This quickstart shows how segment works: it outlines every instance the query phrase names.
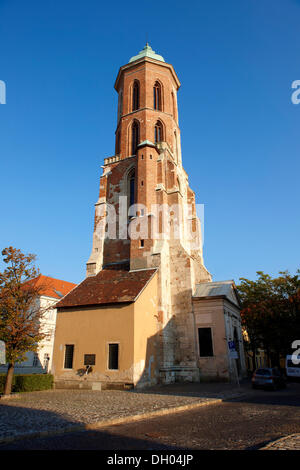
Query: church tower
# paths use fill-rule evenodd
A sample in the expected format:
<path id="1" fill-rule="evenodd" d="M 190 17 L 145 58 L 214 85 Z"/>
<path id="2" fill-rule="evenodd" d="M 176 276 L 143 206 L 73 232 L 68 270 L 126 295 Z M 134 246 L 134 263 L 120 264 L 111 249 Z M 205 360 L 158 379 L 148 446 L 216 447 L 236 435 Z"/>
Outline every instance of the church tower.
<path id="1" fill-rule="evenodd" d="M 164 58 L 153 51 L 147 43 L 143 50 L 119 70 L 115 84 L 118 95 L 117 123 L 115 135 L 115 155 L 104 159 L 103 173 L 100 179 L 99 199 L 96 203 L 92 252 L 87 263 L 87 277 L 95 276 L 104 269 L 123 269 L 131 272 L 156 268 L 158 275 L 157 332 L 159 339 L 157 346 L 158 364 L 157 379 L 166 382 L 177 380 L 199 380 L 197 361 L 194 318 L 192 311 L 192 299 L 196 284 L 212 281 L 203 263 L 200 222 L 196 214 L 195 195 L 189 186 L 187 173 L 183 170 L 178 116 L 177 95 L 180 83 L 173 66 L 165 62 Z"/>
<path id="2" fill-rule="evenodd" d="M 118 96 L 117 122 L 115 136 L 115 155 L 105 158 L 100 183 L 99 197 L 95 205 L 95 213 L 92 251 L 88 261 L 85 279 L 56 304 L 57 312 L 52 371 L 56 388 L 90 388 L 96 390 L 112 387 L 128 388 L 180 381 L 198 381 L 204 379 L 236 380 L 238 374 L 243 376 L 245 369 L 239 298 L 233 281 L 212 282 L 211 276 L 204 266 L 201 239 L 201 228 L 196 209 L 195 195 L 189 186 L 188 177 L 182 165 L 177 99 L 180 82 L 173 68 L 147 44 L 141 52 L 119 69 L 115 85 Z M 234 355 L 228 352 L 228 344 L 235 345 Z"/>

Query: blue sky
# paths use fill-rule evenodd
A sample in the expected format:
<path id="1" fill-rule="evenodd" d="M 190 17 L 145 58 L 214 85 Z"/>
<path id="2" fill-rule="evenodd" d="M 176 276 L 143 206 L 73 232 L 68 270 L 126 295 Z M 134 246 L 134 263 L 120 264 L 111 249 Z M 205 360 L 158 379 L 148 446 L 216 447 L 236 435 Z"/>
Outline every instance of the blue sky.
<path id="1" fill-rule="evenodd" d="M 8 103 L 0 105 L 1 213 L 0 248 L 12 245 L 26 252 L 37 253 L 40 270 L 43 274 L 78 283 L 85 275 L 85 265 L 91 250 L 94 207 L 98 195 L 100 171 L 105 157 L 113 155 L 117 108 L 117 95 L 113 88 L 118 69 L 143 48 L 147 36 L 152 48 L 174 66 L 182 85 L 178 95 L 183 161 L 198 202 L 205 204 L 205 263 L 215 280 L 253 278 L 258 269 L 276 275 L 278 271 L 288 269 L 293 273 L 299 266 L 299 244 L 300 236 L 299 155 L 300 105 L 291 104 L 292 82 L 300 79 L 300 0 L 239 0 L 163 1 L 158 5 L 148 1 L 106 2 L 92 0 L 78 1 L 0 0 L 0 79 L 6 82 Z"/>

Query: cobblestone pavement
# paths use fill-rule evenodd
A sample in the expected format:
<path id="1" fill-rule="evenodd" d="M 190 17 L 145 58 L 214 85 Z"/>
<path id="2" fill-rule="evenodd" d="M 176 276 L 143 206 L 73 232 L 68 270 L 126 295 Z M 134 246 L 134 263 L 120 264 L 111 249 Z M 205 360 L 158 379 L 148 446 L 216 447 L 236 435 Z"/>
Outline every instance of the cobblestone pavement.
<path id="1" fill-rule="evenodd" d="M 137 421 L 131 418 L 121 424 L 95 428 L 81 432 L 74 431 L 63 434 L 22 439 L 18 439 L 11 442 L 0 444 L 0 450 L 103 450 L 116 452 L 116 450 L 185 450 L 252 450 L 256 451 L 270 446 L 283 436 L 300 435 L 300 384 L 289 384 L 286 389 L 275 391 L 252 390 L 250 382 L 246 387 L 242 387 L 243 395 L 233 400 L 226 400 L 215 406 L 200 406 L 178 413 L 163 414 Z M 190 387 L 181 386 L 177 385 L 168 389 L 173 398 L 187 398 L 197 393 L 197 386 Z M 144 393 L 143 402 L 144 409 L 151 409 L 148 400 L 154 396 L 156 406 L 163 397 L 163 402 L 171 397 L 163 395 L 168 391 L 163 386 L 156 396 L 152 390 L 148 395 Z M 198 398 L 200 403 L 204 395 L 209 394 L 214 398 L 221 394 L 221 390 L 214 387 L 206 387 L 204 393 Z M 229 389 L 225 388 L 222 394 L 229 396 Z M 127 393 L 121 392 L 117 395 L 127 397 Z M 135 410 L 140 411 L 138 405 Z M 69 398 L 73 397 L 70 392 Z"/>
<path id="2" fill-rule="evenodd" d="M 300 435 L 299 433 L 297 434 L 293 434 L 277 440 L 262 448 L 259 450 L 300 450 Z"/>
<path id="3" fill-rule="evenodd" d="M 213 402 L 217 399 L 229 399 L 241 395 L 241 390 L 225 384 L 199 387 L 200 384 L 191 384 L 191 386 L 153 388 L 144 392 L 107 390 L 103 391 L 75 390 L 52 390 L 19 394 L 19 396 L 8 400 L 0 400 L 0 442 L 10 438 L 17 438 L 26 434 L 36 434 L 42 432 L 57 432 L 62 431 L 71 426 L 91 424 L 112 419 L 124 418 L 129 416 L 143 414 L 190 404 Z"/>

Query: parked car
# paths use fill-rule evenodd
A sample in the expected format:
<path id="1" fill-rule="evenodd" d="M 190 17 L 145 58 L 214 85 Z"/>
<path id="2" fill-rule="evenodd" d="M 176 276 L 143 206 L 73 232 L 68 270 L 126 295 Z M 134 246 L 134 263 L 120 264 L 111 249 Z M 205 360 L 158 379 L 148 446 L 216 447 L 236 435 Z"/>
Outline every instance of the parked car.
<path id="1" fill-rule="evenodd" d="M 280 372 L 278 368 L 258 368 L 254 373 L 252 377 L 252 387 L 255 389 L 260 388 L 276 390 L 282 388 L 286 388 L 286 379 L 284 375 Z"/>
<path id="2" fill-rule="evenodd" d="M 292 355 L 287 355 L 286 358 L 286 375 L 288 380 L 291 381 L 300 381 L 300 363 L 295 363 L 299 361 L 295 361 Z M 296 358 L 299 359 L 299 358 L 300 357 Z"/>

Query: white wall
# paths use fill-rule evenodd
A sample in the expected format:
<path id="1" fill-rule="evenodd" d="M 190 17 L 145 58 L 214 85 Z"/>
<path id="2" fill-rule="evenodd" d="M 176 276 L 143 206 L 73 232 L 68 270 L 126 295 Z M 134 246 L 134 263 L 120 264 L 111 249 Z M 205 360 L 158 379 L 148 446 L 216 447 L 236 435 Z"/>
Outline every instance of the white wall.
<path id="1" fill-rule="evenodd" d="M 47 339 L 40 343 L 37 353 L 37 357 L 35 360 L 35 353 L 31 352 L 31 351 L 26 354 L 26 360 L 21 363 L 15 365 L 15 373 L 21 373 L 19 374 L 29 373 L 27 374 L 38 373 L 51 372 L 53 353 L 54 338 L 56 321 L 57 310 L 49 307 L 58 302 L 58 299 L 50 298 L 52 297 L 41 296 L 39 300 L 39 304 L 41 308 L 50 308 L 46 311 L 41 323 L 41 329 L 50 334 Z M 0 365 L 0 373 L 5 373 L 7 369 L 7 365 Z M 49 362 L 45 360 L 47 354 L 49 358 Z"/>

